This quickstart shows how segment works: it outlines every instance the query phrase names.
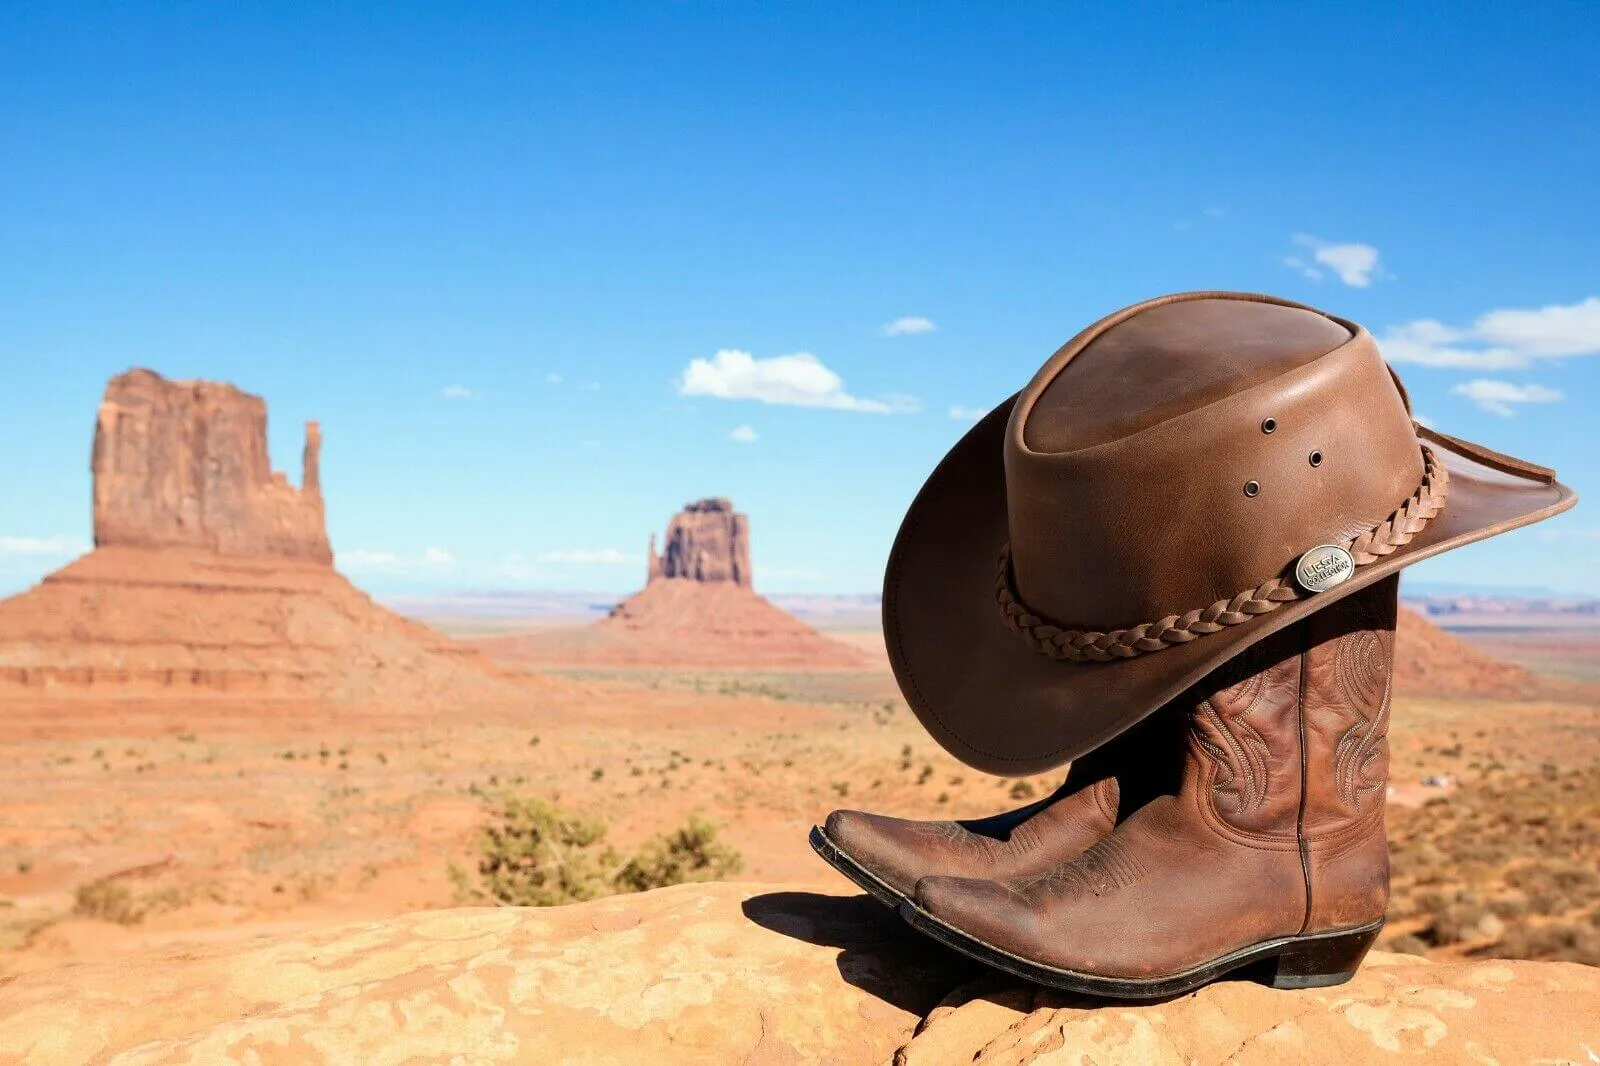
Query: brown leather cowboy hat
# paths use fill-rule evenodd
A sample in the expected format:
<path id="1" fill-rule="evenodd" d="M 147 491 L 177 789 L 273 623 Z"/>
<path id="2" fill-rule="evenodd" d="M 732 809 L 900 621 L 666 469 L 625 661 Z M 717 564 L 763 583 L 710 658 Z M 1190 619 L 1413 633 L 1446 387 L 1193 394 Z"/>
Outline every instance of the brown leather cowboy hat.
<path id="1" fill-rule="evenodd" d="M 1197 292 L 1156 298 L 1105 317 L 1059 349 L 1024 389 L 976 424 L 940 463 L 908 510 L 889 559 L 882 600 L 892 668 L 913 711 L 942 746 L 976 770 L 1023 775 L 1056 767 L 1112 738 L 1264 637 L 1414 562 L 1558 514 L 1577 500 L 1554 472 L 1421 427 L 1410 418 L 1409 400 L 1364 327 L 1289 301 L 1256 294 Z"/>

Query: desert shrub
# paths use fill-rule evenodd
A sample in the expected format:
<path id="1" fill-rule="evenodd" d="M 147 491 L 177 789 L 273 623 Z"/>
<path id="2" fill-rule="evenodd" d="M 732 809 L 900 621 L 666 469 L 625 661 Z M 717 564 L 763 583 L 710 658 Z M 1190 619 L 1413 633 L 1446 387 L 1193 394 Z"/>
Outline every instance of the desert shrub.
<path id="1" fill-rule="evenodd" d="M 1498 943 L 1480 953 L 1503 958 L 1567 961 L 1600 966 L 1600 929 L 1590 926 L 1561 922 L 1548 922 L 1541 924 L 1524 924 L 1512 927 Z"/>
<path id="2" fill-rule="evenodd" d="M 1498 927 L 1498 919 L 1493 919 L 1490 911 L 1473 897 L 1447 904 L 1435 912 L 1432 923 L 1417 935 L 1431 945 L 1441 947 L 1481 938 Z"/>
<path id="3" fill-rule="evenodd" d="M 146 909 L 137 902 L 127 885 L 110 878 L 81 884 L 76 890 L 74 912 L 77 916 L 127 925 L 138 924 L 145 917 Z"/>
<path id="4" fill-rule="evenodd" d="M 1511 957 L 1583 959 L 1596 947 L 1587 935 L 1594 928 L 1588 917 L 1600 899 L 1600 765 L 1562 770 L 1549 765 L 1534 773 L 1501 771 L 1464 783 L 1447 797 L 1436 797 L 1420 808 L 1391 807 L 1389 815 L 1393 881 L 1391 916 L 1398 920 L 1420 919 L 1423 926 L 1416 936 L 1435 947 L 1490 940 L 1470 953 Z"/>
<path id="5" fill-rule="evenodd" d="M 738 851 L 716 839 L 717 829 L 710 823 L 691 814 L 684 826 L 647 842 L 617 873 L 615 883 L 620 891 L 635 892 L 678 884 L 719 880 L 742 869 L 742 858 Z"/>
<path id="6" fill-rule="evenodd" d="M 1525 898 L 1517 897 L 1502 897 L 1490 901 L 1488 905 L 1491 912 L 1502 919 L 1522 918 L 1529 913 L 1529 904 Z"/>
<path id="7" fill-rule="evenodd" d="M 542 798 L 503 795 L 493 818 L 480 834 L 476 881 L 462 868 L 453 864 L 449 871 L 459 899 L 522 906 L 550 906 L 593 899 L 620 892 L 635 892 L 682 883 L 717 880 L 739 871 L 743 861 L 737 851 L 716 839 L 717 827 L 695 816 L 673 832 L 650 839 L 634 853 L 625 857 L 604 841 L 608 829 L 603 822 L 566 813 Z"/>
<path id="8" fill-rule="evenodd" d="M 591 899 L 607 894 L 610 870 L 616 865 L 616 854 L 602 843 L 607 830 L 602 822 L 567 814 L 541 798 L 510 795 L 503 797 L 496 819 L 484 829 L 480 839 L 478 869 L 481 893 L 488 898 L 509 905 L 544 906 Z"/>
<path id="9" fill-rule="evenodd" d="M 1412 934 L 1403 934 L 1390 940 L 1384 945 L 1385 949 L 1394 952 L 1427 957 L 1429 946 L 1426 941 Z"/>
<path id="10" fill-rule="evenodd" d="M 1508 871 L 1505 876 L 1507 883 L 1522 890 L 1527 898 L 1529 909 L 1538 914 L 1560 915 L 1600 896 L 1600 872 L 1575 862 L 1557 860 L 1537 862 Z"/>
<path id="11" fill-rule="evenodd" d="M 1013 800 L 1032 799 L 1037 794 L 1034 786 L 1026 780 L 1019 780 L 1012 785 L 1009 794 Z"/>

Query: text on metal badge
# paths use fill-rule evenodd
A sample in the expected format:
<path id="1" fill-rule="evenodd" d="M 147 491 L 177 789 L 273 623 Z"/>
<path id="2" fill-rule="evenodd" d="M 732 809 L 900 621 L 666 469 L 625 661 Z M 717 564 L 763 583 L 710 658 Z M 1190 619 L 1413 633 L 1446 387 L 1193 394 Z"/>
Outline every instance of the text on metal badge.
<path id="1" fill-rule="evenodd" d="M 1347 549 L 1336 545 L 1324 544 L 1313 548 L 1303 554 L 1295 565 L 1294 576 L 1300 586 L 1310 592 L 1322 592 L 1341 584 L 1353 575 L 1355 564 L 1353 557 Z"/>

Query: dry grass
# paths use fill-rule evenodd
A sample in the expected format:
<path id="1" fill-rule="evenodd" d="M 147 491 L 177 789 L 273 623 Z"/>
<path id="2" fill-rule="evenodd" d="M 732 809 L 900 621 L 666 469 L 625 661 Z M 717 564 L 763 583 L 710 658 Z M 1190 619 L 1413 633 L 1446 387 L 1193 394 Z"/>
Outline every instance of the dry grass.
<path id="1" fill-rule="evenodd" d="M 1549 764 L 1536 772 L 1488 772 L 1417 808 L 1390 810 L 1390 830 L 1393 872 L 1389 946 L 1398 950 L 1447 949 L 1442 954 L 1577 961 L 1600 966 L 1600 766 L 1563 770 Z"/>

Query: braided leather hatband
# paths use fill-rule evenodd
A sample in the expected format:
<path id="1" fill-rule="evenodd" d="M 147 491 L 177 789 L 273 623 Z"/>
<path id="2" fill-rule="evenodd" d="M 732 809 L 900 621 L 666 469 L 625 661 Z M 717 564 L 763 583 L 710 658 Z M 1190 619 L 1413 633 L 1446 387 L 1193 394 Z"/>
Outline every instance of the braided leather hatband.
<path id="1" fill-rule="evenodd" d="M 1065 629 L 1038 616 L 1019 599 L 1013 584 L 1009 541 L 1001 549 L 995 594 L 1003 622 L 1037 652 L 1064 662 L 1098 662 L 1130 658 L 1165 649 L 1244 622 L 1310 595 L 1290 578 L 1273 577 L 1262 584 L 1183 615 L 1170 615 L 1157 621 L 1108 632 Z M 1411 541 L 1446 504 L 1450 479 L 1446 467 L 1425 444 L 1421 446 L 1425 473 L 1413 495 L 1374 529 L 1337 545 L 1348 552 L 1357 568 L 1388 555 Z"/>

